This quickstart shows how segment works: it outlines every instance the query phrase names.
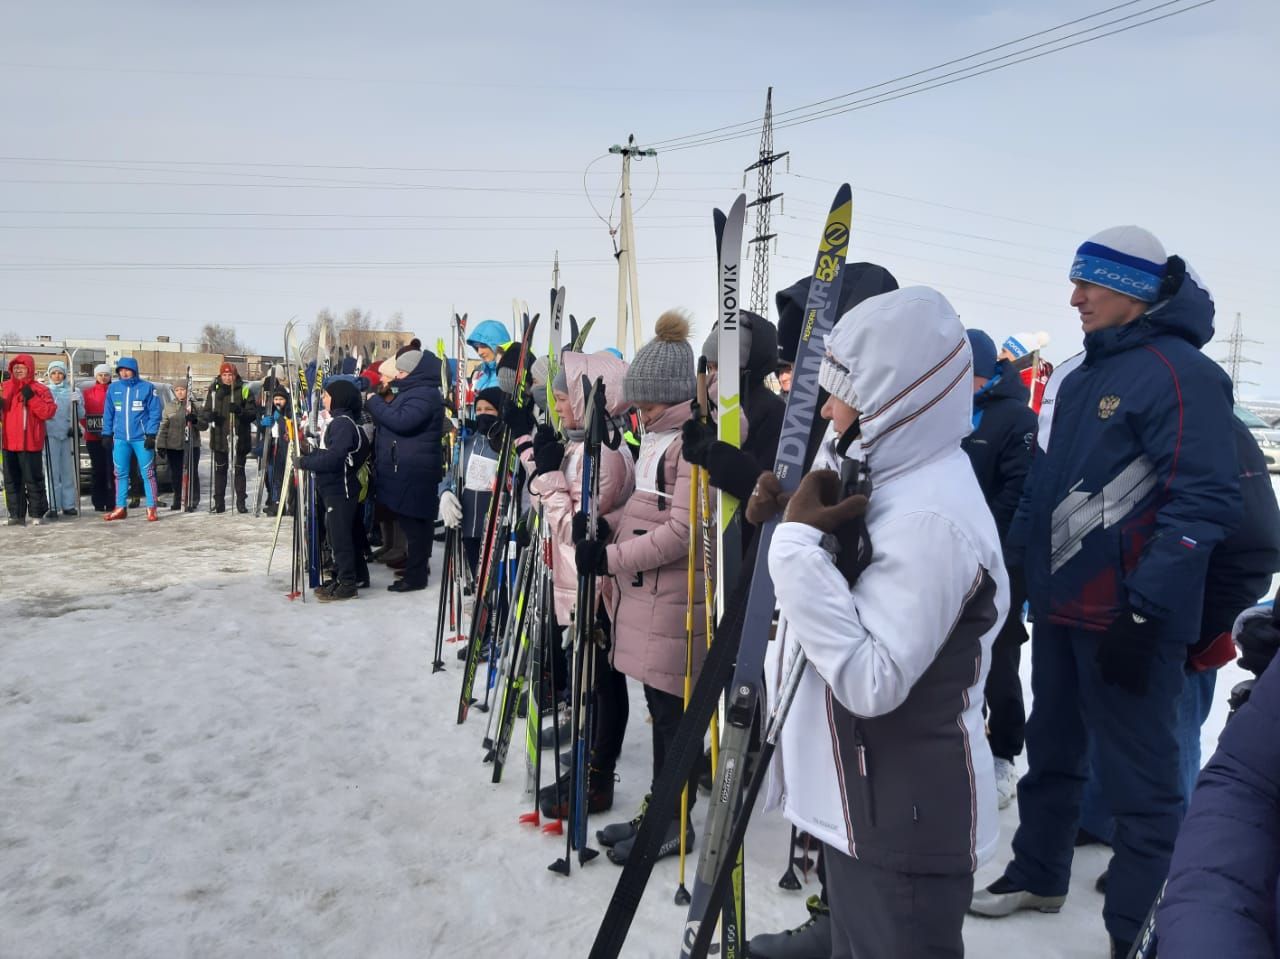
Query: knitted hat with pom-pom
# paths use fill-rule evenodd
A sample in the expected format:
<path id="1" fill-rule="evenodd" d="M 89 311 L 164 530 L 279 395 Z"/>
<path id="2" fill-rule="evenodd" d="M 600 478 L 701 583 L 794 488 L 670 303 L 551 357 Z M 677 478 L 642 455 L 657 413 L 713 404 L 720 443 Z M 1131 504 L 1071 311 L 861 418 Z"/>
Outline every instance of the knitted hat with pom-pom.
<path id="1" fill-rule="evenodd" d="M 694 353 L 688 340 L 690 328 L 688 318 L 680 311 L 667 311 L 660 316 L 655 327 L 655 337 L 638 351 L 625 376 L 624 393 L 627 403 L 675 404 L 690 401 L 696 393 Z"/>

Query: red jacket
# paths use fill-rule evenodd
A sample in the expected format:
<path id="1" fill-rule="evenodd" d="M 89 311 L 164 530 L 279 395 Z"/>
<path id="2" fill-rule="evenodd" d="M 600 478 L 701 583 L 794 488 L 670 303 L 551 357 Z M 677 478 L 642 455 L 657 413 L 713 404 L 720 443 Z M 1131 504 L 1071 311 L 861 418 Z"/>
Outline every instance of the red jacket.
<path id="1" fill-rule="evenodd" d="M 0 388 L 0 414 L 3 418 L 3 447 L 5 451 L 22 452 L 38 452 L 43 450 L 46 436 L 45 422 L 56 413 L 56 403 L 48 389 L 34 380 L 35 365 L 31 355 L 19 354 L 9 362 L 9 377 Z M 27 367 L 27 377 L 19 381 L 13 377 L 14 367 L 20 363 Z M 31 385 L 34 392 L 29 402 L 22 399 L 21 392 L 26 385 Z"/>
<path id="2" fill-rule="evenodd" d="M 106 392 L 109 384 L 100 384 L 95 380 L 92 386 L 82 389 L 83 405 L 82 411 L 83 415 L 80 421 L 86 441 L 101 441 L 100 430 L 89 428 L 89 420 L 93 420 L 96 426 L 101 426 L 104 411 Z"/>

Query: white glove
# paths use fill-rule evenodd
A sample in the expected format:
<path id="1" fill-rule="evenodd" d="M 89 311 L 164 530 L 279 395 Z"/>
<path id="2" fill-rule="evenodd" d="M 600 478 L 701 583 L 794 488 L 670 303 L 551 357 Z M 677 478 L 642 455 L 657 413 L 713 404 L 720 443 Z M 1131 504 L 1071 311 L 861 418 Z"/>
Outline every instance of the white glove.
<path id="1" fill-rule="evenodd" d="M 452 491 L 446 490 L 441 495 L 440 500 L 439 513 L 446 527 L 453 529 L 460 528 L 463 517 L 463 508 L 458 498 Z"/>

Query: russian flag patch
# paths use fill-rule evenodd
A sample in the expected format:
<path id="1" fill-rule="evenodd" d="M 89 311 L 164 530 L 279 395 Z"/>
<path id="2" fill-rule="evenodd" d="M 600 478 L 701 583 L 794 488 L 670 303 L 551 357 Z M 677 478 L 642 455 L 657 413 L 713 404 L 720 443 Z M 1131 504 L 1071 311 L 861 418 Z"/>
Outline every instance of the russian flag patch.
<path id="1" fill-rule="evenodd" d="M 1184 535 L 1181 537 L 1180 544 L 1189 549 L 1194 549 L 1198 544 L 1196 540 Z"/>

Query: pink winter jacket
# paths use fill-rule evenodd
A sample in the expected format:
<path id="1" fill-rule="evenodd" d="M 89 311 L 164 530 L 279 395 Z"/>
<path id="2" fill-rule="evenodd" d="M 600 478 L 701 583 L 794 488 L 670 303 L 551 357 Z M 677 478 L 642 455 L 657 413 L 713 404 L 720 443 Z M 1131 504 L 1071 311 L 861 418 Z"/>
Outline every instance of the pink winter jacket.
<path id="1" fill-rule="evenodd" d="M 677 403 L 648 425 L 637 468 L 635 493 L 608 520 L 614 533 L 607 551 L 608 569 L 616 585 L 613 603 L 613 664 L 618 670 L 654 688 L 678 696 L 683 695 L 686 649 L 687 567 L 690 533 L 689 502 L 692 466 L 682 459 L 681 425 L 691 417 L 689 405 Z M 700 549 L 696 559 L 692 676 L 695 681 L 706 654 L 704 590 Z M 668 442 L 653 476 L 646 476 L 646 446 Z"/>
<path id="2" fill-rule="evenodd" d="M 582 442 L 567 443 L 562 469 L 533 477 L 528 486 L 531 497 L 544 508 L 544 520 L 550 528 L 553 547 L 553 577 L 556 619 L 560 627 L 568 627 L 576 601 L 577 580 L 571 519 L 581 506 L 583 451 Z M 561 358 L 569 385 L 570 410 L 558 410 L 567 429 L 579 429 L 585 418 L 585 402 L 580 385 L 584 374 L 593 381 L 603 376 L 606 399 L 611 415 L 627 408 L 622 396 L 627 364 L 608 353 L 586 355 L 567 351 Z M 598 515 L 603 516 L 616 509 L 634 492 L 634 461 L 624 446 L 617 450 L 602 447 Z M 526 449 L 521 458 L 529 473 L 533 471 L 532 452 Z"/>

